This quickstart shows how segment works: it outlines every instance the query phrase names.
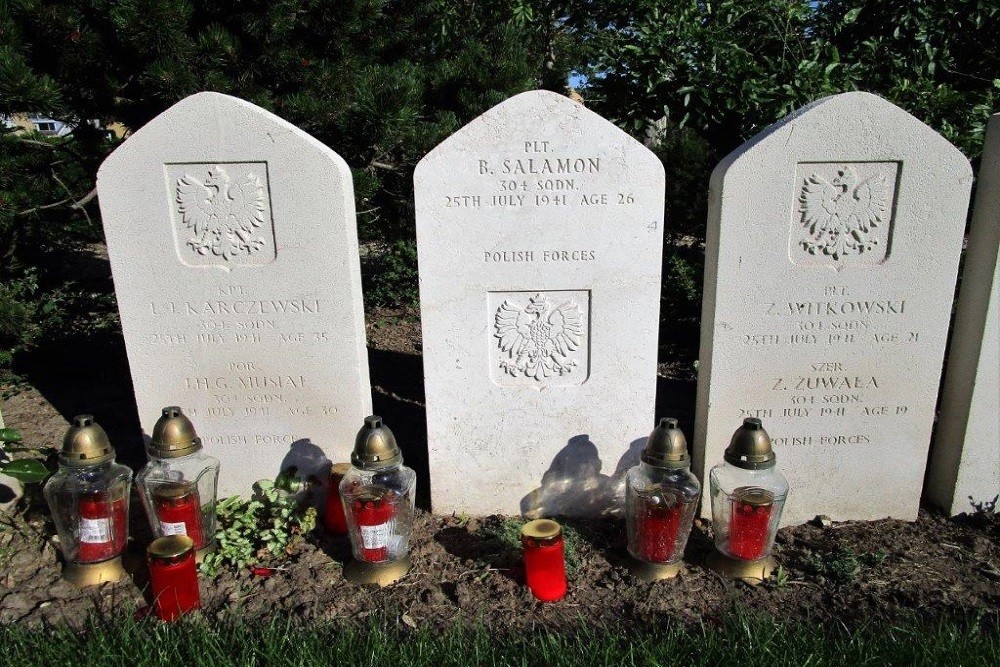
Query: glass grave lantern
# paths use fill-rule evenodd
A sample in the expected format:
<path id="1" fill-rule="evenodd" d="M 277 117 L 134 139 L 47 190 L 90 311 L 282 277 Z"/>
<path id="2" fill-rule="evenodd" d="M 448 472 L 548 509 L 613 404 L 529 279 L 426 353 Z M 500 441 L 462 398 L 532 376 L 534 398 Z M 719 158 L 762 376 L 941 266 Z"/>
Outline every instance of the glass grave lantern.
<path id="1" fill-rule="evenodd" d="M 45 484 L 43 492 L 52 514 L 59 537 L 59 543 L 64 559 L 63 577 L 80 587 L 115 581 L 123 577 L 122 555 L 127 543 L 129 502 L 133 471 L 115 462 L 115 453 L 105 432 L 89 415 L 76 416 L 65 436 L 59 458 L 59 469 Z"/>
<path id="2" fill-rule="evenodd" d="M 161 416 L 154 426 L 148 452 L 149 461 L 136 477 L 145 510 L 155 537 L 179 535 L 192 538 L 198 562 L 215 547 L 216 520 L 215 515 L 217 485 L 220 466 L 219 461 L 203 452 L 201 439 L 197 435 L 192 423 L 177 405 L 163 408 Z"/>
<path id="3" fill-rule="evenodd" d="M 724 463 L 716 466 L 710 472 L 710 488 L 716 551 L 711 554 L 707 563 L 710 568 L 727 577 L 741 579 L 750 583 L 759 583 L 768 577 L 777 565 L 771 553 L 782 511 L 788 492 L 788 483 L 776 467 L 776 460 L 769 437 L 758 418 L 747 418 L 734 434 L 724 454 Z"/>
<path id="4" fill-rule="evenodd" d="M 409 556 L 414 514 L 416 474 L 413 470 L 403 465 L 402 455 L 392 432 L 378 416 L 368 416 L 357 436 L 351 459 L 351 466 L 340 483 L 339 488 L 345 512 L 353 559 L 344 569 L 345 578 L 352 583 L 377 583 L 383 587 L 400 579 L 409 571 L 411 564 Z"/>
<path id="5" fill-rule="evenodd" d="M 640 464 L 630 469 L 626 477 L 626 520 L 630 568 L 636 577 L 647 582 L 674 577 L 681 571 L 684 550 L 690 533 L 700 494 L 701 485 L 690 470 L 690 460 L 686 440 L 675 419 L 663 418 L 653 430 L 641 455 Z"/>

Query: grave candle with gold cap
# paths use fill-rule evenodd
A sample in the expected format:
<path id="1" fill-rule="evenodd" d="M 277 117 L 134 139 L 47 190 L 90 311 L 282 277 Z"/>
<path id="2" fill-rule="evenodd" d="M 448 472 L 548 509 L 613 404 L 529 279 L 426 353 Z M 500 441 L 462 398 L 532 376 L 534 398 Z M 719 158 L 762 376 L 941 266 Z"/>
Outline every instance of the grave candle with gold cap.
<path id="1" fill-rule="evenodd" d="M 628 471 L 626 478 L 626 521 L 629 552 L 633 559 L 629 567 L 636 576 L 645 581 L 652 581 L 673 577 L 679 573 L 684 550 L 690 533 L 700 491 L 700 484 L 691 472 L 686 440 L 675 419 L 664 418 L 653 430 L 641 455 L 641 463 Z"/>
<path id="2" fill-rule="evenodd" d="M 198 582 L 194 542 L 189 536 L 179 535 L 172 535 L 155 539 L 147 549 L 147 558 L 150 571 L 150 586 L 154 600 L 153 605 L 157 615 L 162 621 L 172 621 L 200 607 L 200 592 Z"/>
<path id="3" fill-rule="evenodd" d="M 192 423 L 178 406 L 164 407 L 154 427 L 148 451 L 149 461 L 136 477 L 144 507 L 154 535 L 158 537 L 180 535 L 192 538 L 198 559 L 214 548 L 216 491 L 220 465 L 218 460 L 204 453 L 201 442 Z"/>
<path id="4" fill-rule="evenodd" d="M 565 546 L 561 527 L 557 522 L 547 519 L 536 519 L 525 524 L 522 528 L 521 535 L 525 580 L 534 597 L 543 602 L 554 602 L 562 599 L 567 594 L 567 584 L 565 562 Z"/>
<path id="5" fill-rule="evenodd" d="M 352 464 L 339 486 L 344 506 L 354 560 L 345 566 L 345 577 L 354 583 L 377 583 L 384 586 L 401 578 L 410 568 L 409 551 L 413 525 L 416 475 L 413 470 L 403 465 L 402 455 L 392 432 L 378 416 L 368 416 L 357 436 L 351 459 Z"/>
<path id="6" fill-rule="evenodd" d="M 115 462 L 115 453 L 105 432 L 88 414 L 75 417 L 65 437 L 59 457 L 59 469 L 44 486 L 43 493 L 53 516 L 65 561 L 63 577 L 75 584 L 83 586 L 118 580 L 125 574 L 120 559 L 127 543 L 129 499 L 133 472 L 128 468 Z"/>
<path id="7" fill-rule="evenodd" d="M 710 471 L 710 485 L 716 553 L 711 556 L 708 564 L 713 569 L 728 576 L 757 583 L 769 576 L 775 565 L 771 552 L 784 503 L 788 493 L 788 483 L 776 467 L 776 459 L 769 437 L 758 418 L 747 418 L 733 436 L 724 456 L 724 463 L 716 466 Z"/>
<path id="8" fill-rule="evenodd" d="M 339 485 L 351 467 L 351 463 L 336 463 L 331 468 L 324 512 L 324 524 L 329 531 L 338 535 L 343 535 L 348 533 L 347 521 L 342 499 L 340 493 Z"/>

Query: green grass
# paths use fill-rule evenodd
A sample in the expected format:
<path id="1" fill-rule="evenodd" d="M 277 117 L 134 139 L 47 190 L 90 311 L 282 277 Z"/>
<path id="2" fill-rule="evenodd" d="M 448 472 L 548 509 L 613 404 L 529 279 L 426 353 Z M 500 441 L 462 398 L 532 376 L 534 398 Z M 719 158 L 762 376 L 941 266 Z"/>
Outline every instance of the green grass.
<path id="1" fill-rule="evenodd" d="M 117 620 L 92 623 L 85 631 L 26 629 L 15 626 L 0 627 L 0 655 L 5 665 L 153 665 L 193 667 L 334 665 L 413 666 L 518 665 L 572 666 L 597 665 L 738 665 L 742 667 L 792 665 L 963 665 L 996 665 L 1000 659 L 1000 626 L 974 619 L 926 624 L 915 620 L 876 624 L 851 632 L 835 625 L 778 624 L 761 617 L 733 614 L 719 625 L 687 628 L 668 623 L 638 635 L 612 629 L 585 627 L 571 633 L 531 632 L 501 635 L 479 626 L 461 626 L 441 634 L 397 629 L 393 618 L 385 616 L 368 628 L 343 629 L 330 624 L 306 626 L 283 619 L 252 624 L 235 617 L 219 624 L 193 618 L 171 626 L 152 621 Z"/>

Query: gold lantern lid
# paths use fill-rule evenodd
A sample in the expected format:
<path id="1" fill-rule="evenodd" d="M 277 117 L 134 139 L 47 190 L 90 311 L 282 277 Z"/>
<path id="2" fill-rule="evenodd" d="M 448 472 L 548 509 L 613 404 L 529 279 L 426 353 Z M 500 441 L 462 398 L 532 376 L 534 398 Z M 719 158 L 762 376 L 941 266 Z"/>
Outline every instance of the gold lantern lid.
<path id="1" fill-rule="evenodd" d="M 690 459 L 684 434 L 678 427 L 678 419 L 670 418 L 663 418 L 650 434 L 640 458 L 643 462 L 656 467 L 671 469 L 684 468 L 690 466 Z"/>
<path id="2" fill-rule="evenodd" d="M 94 421 L 94 416 L 87 414 L 75 416 L 72 423 L 65 436 L 59 458 L 61 463 L 71 467 L 83 467 L 101 464 L 115 459 L 115 452 L 106 433 L 102 427 Z"/>
<path id="3" fill-rule="evenodd" d="M 735 432 L 728 447 L 725 451 L 724 456 L 725 461 L 739 468 L 751 470 L 767 469 L 775 466 L 776 462 L 769 435 L 763 428 L 761 420 L 757 418 L 746 418 L 741 426 Z"/>
<path id="4" fill-rule="evenodd" d="M 528 538 L 546 540 L 558 537 L 562 531 L 560 524 L 550 519 L 535 519 L 523 525 L 521 531 L 521 535 Z"/>
<path id="5" fill-rule="evenodd" d="M 392 431 L 383 424 L 381 417 L 373 415 L 365 418 L 363 426 L 356 437 L 355 446 L 351 456 L 351 462 L 354 467 L 364 470 L 378 470 L 402 464 L 402 455 Z"/>
<path id="6" fill-rule="evenodd" d="M 191 537 L 184 535 L 171 535 L 155 539 L 147 548 L 147 554 L 152 557 L 161 560 L 170 560 L 181 556 L 194 549 L 194 542 Z"/>
<path id="7" fill-rule="evenodd" d="M 150 444 L 153 455 L 159 458 L 175 458 L 193 454 L 202 448 L 201 439 L 197 436 L 194 425 L 178 406 L 169 406 L 162 409 L 162 414 L 154 426 Z"/>

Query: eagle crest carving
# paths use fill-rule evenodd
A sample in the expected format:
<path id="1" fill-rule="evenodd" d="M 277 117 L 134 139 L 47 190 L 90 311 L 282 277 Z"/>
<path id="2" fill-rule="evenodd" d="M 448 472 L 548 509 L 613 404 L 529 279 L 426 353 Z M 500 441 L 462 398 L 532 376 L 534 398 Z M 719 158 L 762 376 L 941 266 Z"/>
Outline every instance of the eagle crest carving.
<path id="1" fill-rule="evenodd" d="M 201 181 L 187 173 L 176 181 L 176 200 L 184 227 L 192 231 L 193 236 L 185 243 L 200 255 L 216 255 L 227 261 L 240 254 L 249 255 L 264 247 L 265 241 L 254 234 L 265 220 L 265 186 L 259 176 L 250 171 L 234 181 L 222 166 L 217 165 L 209 169 L 207 176 Z"/>
<path id="2" fill-rule="evenodd" d="M 885 174 L 875 174 L 861 181 L 854 168 L 848 165 L 841 165 L 838 169 L 834 178 L 830 181 L 815 173 L 804 179 L 798 199 L 801 209 L 801 223 L 808 236 L 800 241 L 803 248 L 812 255 L 826 255 L 837 261 L 850 254 L 861 254 L 871 251 L 880 243 L 875 230 L 885 222 L 889 207 L 889 192 Z"/>
<path id="3" fill-rule="evenodd" d="M 508 356 L 500 363 L 501 369 L 512 376 L 523 375 L 540 381 L 555 374 L 561 376 L 571 371 L 577 364 L 570 354 L 579 348 L 585 330 L 579 305 L 570 300 L 556 307 L 543 295 L 538 293 L 531 297 L 528 304 L 522 308 L 505 299 L 495 314 L 495 334 L 500 350 Z"/>

